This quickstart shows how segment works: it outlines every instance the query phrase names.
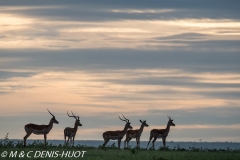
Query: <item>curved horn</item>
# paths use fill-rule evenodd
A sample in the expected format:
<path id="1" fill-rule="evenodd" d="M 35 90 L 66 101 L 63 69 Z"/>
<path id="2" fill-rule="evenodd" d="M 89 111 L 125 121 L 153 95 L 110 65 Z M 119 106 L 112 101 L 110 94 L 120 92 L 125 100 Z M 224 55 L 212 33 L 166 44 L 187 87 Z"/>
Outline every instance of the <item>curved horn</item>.
<path id="1" fill-rule="evenodd" d="M 119 115 L 118 114 L 119 119 L 126 122 L 128 121 L 126 120 L 121 119 Z"/>
<path id="2" fill-rule="evenodd" d="M 77 120 L 77 117 L 73 114 L 72 110 L 71 112 L 72 114 L 75 119 Z"/>
<path id="3" fill-rule="evenodd" d="M 68 113 L 68 112 L 67 110 L 67 114 L 70 118 L 71 117 Z"/>
<path id="4" fill-rule="evenodd" d="M 47 109 L 50 114 L 54 117 L 55 117 L 51 112 Z"/>
<path id="5" fill-rule="evenodd" d="M 67 112 L 67 113 L 69 117 L 73 117 L 75 116 L 71 116 L 68 114 L 68 110 Z"/>
<path id="6" fill-rule="evenodd" d="M 78 120 L 79 120 L 79 116 L 75 116 L 72 111 L 72 115 Z"/>
<path id="7" fill-rule="evenodd" d="M 170 121 L 171 119 L 171 117 L 169 116 L 167 116 Z"/>
<path id="8" fill-rule="evenodd" d="M 125 117 L 124 116 L 123 114 L 122 114 L 125 119 L 126 120 L 129 122 L 129 121 L 130 120 Z"/>

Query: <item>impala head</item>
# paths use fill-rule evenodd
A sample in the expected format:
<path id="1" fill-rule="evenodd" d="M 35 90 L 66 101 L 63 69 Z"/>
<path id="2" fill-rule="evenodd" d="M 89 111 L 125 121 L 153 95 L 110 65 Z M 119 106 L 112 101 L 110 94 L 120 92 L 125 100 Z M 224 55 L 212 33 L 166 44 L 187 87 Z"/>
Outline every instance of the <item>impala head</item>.
<path id="1" fill-rule="evenodd" d="M 53 116 L 51 120 L 52 121 L 54 121 L 52 122 L 57 124 L 60 123 L 56 120 L 54 115 L 47 109 L 49 113 Z"/>
<path id="2" fill-rule="evenodd" d="M 81 122 L 80 124 L 79 116 L 75 116 L 72 111 L 72 116 L 69 115 L 67 111 L 68 116 L 71 117 L 75 118 L 76 119 L 75 124 L 77 124 L 77 126 L 82 126 Z"/>
<path id="3" fill-rule="evenodd" d="M 176 126 L 175 125 L 173 122 L 173 118 L 172 120 L 170 116 L 167 117 L 169 118 L 168 125 L 172 126 Z"/>
<path id="4" fill-rule="evenodd" d="M 146 122 L 146 120 L 144 121 L 140 120 L 140 121 L 144 127 L 145 126 L 148 127 L 149 126 Z"/>
<path id="5" fill-rule="evenodd" d="M 123 114 L 124 119 L 122 119 L 119 117 L 120 120 L 125 121 L 126 123 L 125 127 L 127 127 L 128 129 L 132 129 L 132 126 L 130 125 L 131 124 L 131 122 L 129 122 L 129 119 L 126 119 Z M 119 115 L 118 115 L 119 116 Z"/>

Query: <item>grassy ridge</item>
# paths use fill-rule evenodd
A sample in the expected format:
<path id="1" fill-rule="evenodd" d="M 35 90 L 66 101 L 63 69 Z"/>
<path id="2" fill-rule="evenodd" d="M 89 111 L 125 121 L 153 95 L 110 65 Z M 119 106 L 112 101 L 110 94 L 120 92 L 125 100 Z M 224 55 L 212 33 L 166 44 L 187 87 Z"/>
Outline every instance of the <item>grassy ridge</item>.
<path id="1" fill-rule="evenodd" d="M 48 144 L 46 148 L 44 148 L 44 144 L 40 141 L 36 141 L 28 145 L 27 148 L 23 148 L 23 143 L 21 142 L 15 143 L 9 140 L 0 141 L 0 159 L 2 160 L 7 159 L 5 160 L 12 159 L 16 160 L 20 159 L 22 160 L 37 159 L 35 160 L 43 159 L 47 159 L 51 160 L 52 159 L 56 160 L 65 159 L 76 159 L 99 160 L 240 160 L 240 150 L 229 150 L 231 149 L 223 150 L 215 150 L 217 149 L 212 150 L 199 148 L 190 148 L 187 150 L 182 148 L 178 146 L 172 149 L 167 148 L 165 151 L 162 147 L 156 150 L 151 149 L 149 150 L 141 149 L 137 150 L 133 148 L 126 150 L 121 149 L 121 150 L 117 149 L 114 144 L 110 146 L 104 148 L 100 145 L 98 148 L 78 145 L 74 147 L 67 147 L 62 145 L 58 145 Z M 48 158 L 50 157 L 43 158 L 37 157 L 39 158 L 34 158 L 33 156 L 36 151 L 47 151 L 51 152 L 57 151 L 61 154 L 63 152 L 67 153 L 67 151 L 72 153 L 78 151 L 87 151 L 81 159 L 81 157 L 75 158 L 64 157 L 59 156 L 56 158 Z M 32 151 L 32 158 L 26 158 L 28 157 L 20 158 L 18 155 L 14 158 L 8 158 L 9 154 L 11 151 L 19 153 L 23 151 L 25 154 L 30 151 Z M 1 152 L 8 151 L 8 155 L 5 159 L 1 157 Z"/>
<path id="2" fill-rule="evenodd" d="M 240 158 L 240 153 L 236 151 L 230 151 L 223 152 L 225 151 L 210 152 L 198 151 L 200 152 L 192 151 L 170 151 L 148 150 L 134 150 L 136 151 L 129 150 L 107 149 L 95 149 L 97 148 L 91 149 L 80 149 L 73 147 L 75 148 L 53 148 L 47 147 L 46 149 L 40 148 L 23 148 L 25 149 L 17 148 L 9 148 L 5 149 L 1 148 L 0 153 L 4 152 L 2 151 L 6 151 L 9 153 L 12 151 L 18 151 L 19 154 L 22 150 L 26 153 L 29 151 L 33 151 L 34 154 L 37 151 L 59 151 L 60 153 L 68 151 L 87 151 L 82 159 L 81 156 L 77 158 L 60 157 L 54 158 L 39 158 L 41 157 L 35 158 L 30 158 L 33 159 L 53 159 L 57 160 L 64 159 L 76 159 L 99 160 L 239 160 Z M 2 160 L 6 159 L 12 159 L 16 160 L 18 159 L 25 160 L 30 159 L 25 156 L 25 158 L 18 158 L 20 157 L 12 158 L 1 158 Z"/>

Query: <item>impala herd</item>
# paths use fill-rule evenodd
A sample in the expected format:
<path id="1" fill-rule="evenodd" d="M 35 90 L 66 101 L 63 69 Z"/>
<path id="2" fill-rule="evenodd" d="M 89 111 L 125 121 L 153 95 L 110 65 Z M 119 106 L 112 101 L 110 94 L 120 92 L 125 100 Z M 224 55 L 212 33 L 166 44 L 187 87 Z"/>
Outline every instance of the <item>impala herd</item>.
<path id="1" fill-rule="evenodd" d="M 123 130 L 111 131 L 107 131 L 102 134 L 104 140 L 103 147 L 110 141 L 108 140 L 118 140 L 118 148 L 120 149 L 121 142 L 122 138 L 126 135 L 126 138 L 124 144 L 124 149 L 130 148 L 129 147 L 128 143 L 132 138 L 136 138 L 137 148 L 141 147 L 140 146 L 140 138 L 143 131 L 144 127 L 148 127 L 148 125 L 144 119 L 144 121 L 140 120 L 141 124 L 140 128 L 135 130 L 132 130 L 131 122 L 123 115 L 123 120 L 120 116 L 119 119 L 126 122 L 126 123 Z M 25 125 L 26 136 L 24 136 L 24 147 L 26 147 L 26 141 L 27 139 L 31 134 L 44 135 L 44 144 L 46 148 L 46 143 L 47 135 L 53 127 L 53 123 L 59 124 L 54 115 L 48 110 L 48 111 L 52 116 L 48 125 L 39 125 L 30 123 L 30 124 Z M 162 138 L 164 148 L 165 150 L 166 141 L 166 137 L 167 137 L 170 130 L 170 126 L 175 126 L 174 122 L 173 124 L 173 118 L 172 120 L 170 116 L 168 116 L 168 121 L 167 125 L 165 129 L 152 129 L 150 133 L 150 136 L 148 144 L 146 149 L 148 149 L 149 144 L 152 139 L 152 148 L 154 148 L 154 144 L 157 138 Z M 68 145 L 69 141 L 69 139 L 73 147 L 74 145 L 74 141 L 78 128 L 78 126 L 83 126 L 80 122 L 79 116 L 75 116 L 72 112 L 72 116 L 70 116 L 67 111 L 67 116 L 75 118 L 75 123 L 74 128 L 67 127 L 64 129 L 64 133 L 65 145 Z"/>

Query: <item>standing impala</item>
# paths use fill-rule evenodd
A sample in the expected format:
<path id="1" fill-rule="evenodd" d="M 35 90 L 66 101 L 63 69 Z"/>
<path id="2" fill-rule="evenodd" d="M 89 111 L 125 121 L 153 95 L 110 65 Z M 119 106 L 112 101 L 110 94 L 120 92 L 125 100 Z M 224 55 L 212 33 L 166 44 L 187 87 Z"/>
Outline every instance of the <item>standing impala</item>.
<path id="1" fill-rule="evenodd" d="M 112 141 L 113 140 L 118 140 L 118 147 L 120 150 L 121 141 L 124 136 L 126 133 L 128 129 L 132 129 L 132 126 L 129 124 L 131 124 L 128 119 L 125 118 L 123 114 L 124 120 L 119 117 L 119 119 L 126 122 L 124 129 L 122 131 L 116 130 L 118 131 L 107 131 L 103 133 L 104 142 L 103 147 L 105 147 L 105 146 L 111 138 Z"/>
<path id="2" fill-rule="evenodd" d="M 128 144 L 129 142 L 132 138 L 136 138 L 137 146 L 138 149 L 140 145 L 140 138 L 143 130 L 145 126 L 148 127 L 148 124 L 146 124 L 146 120 L 144 121 L 140 120 L 141 124 L 140 129 L 134 130 L 128 130 L 126 134 L 126 139 L 124 145 L 125 150 L 126 148 L 126 141 L 127 143 L 127 149 L 129 146 Z"/>
<path id="3" fill-rule="evenodd" d="M 76 117 L 72 112 L 72 116 L 69 115 L 67 111 L 68 116 L 70 117 L 74 117 L 76 119 L 75 123 L 74 128 L 67 127 L 64 129 L 64 133 L 65 145 L 67 145 L 70 138 L 70 141 L 72 141 L 72 146 L 74 146 L 74 142 L 75 136 L 77 132 L 78 128 L 78 126 L 82 126 L 81 122 L 80 124 L 79 116 Z M 68 137 L 68 139 L 66 142 L 66 137 Z"/>
<path id="4" fill-rule="evenodd" d="M 152 142 L 152 146 L 154 149 L 154 142 L 155 142 L 157 138 L 162 138 L 163 143 L 164 147 L 165 150 L 166 141 L 166 137 L 167 137 L 170 130 L 170 126 L 175 126 L 174 122 L 173 124 L 173 118 L 172 120 L 170 116 L 168 116 L 169 119 L 166 129 L 155 129 L 151 130 L 150 135 L 149 141 L 146 149 L 147 149 L 149 144 L 152 139 L 153 138 L 154 138 Z"/>
<path id="5" fill-rule="evenodd" d="M 45 141 L 44 145 L 46 148 L 46 144 L 47 134 L 49 133 L 53 126 L 53 122 L 54 123 L 58 124 L 59 122 L 56 120 L 54 115 L 48 110 L 49 113 L 53 116 L 50 121 L 48 125 L 39 125 L 30 123 L 30 124 L 25 125 L 25 127 L 24 128 L 27 134 L 26 135 L 24 138 L 24 147 L 26 147 L 26 140 L 32 133 L 38 135 L 42 135 L 43 133 L 44 137 L 44 143 Z"/>

